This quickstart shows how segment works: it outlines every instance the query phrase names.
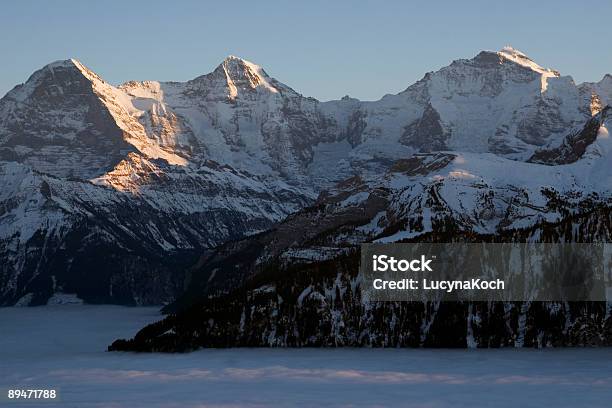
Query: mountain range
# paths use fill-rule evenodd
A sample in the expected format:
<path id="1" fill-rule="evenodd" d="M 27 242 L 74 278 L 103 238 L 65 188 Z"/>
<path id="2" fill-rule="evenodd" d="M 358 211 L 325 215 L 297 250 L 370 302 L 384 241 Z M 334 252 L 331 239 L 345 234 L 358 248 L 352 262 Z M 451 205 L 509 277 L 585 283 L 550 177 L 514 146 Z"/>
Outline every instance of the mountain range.
<path id="1" fill-rule="evenodd" d="M 612 146 L 608 131 L 612 114 L 612 76 L 606 75 L 600 82 L 578 84 L 555 70 L 544 68 L 519 51 L 507 46 L 498 52 L 486 51 L 429 73 L 400 93 L 367 102 L 349 98 L 323 102 L 302 95 L 267 74 L 260 66 L 230 55 L 212 72 L 186 82 L 131 81 L 114 87 L 77 60 L 58 61 L 45 66 L 0 99 L 0 305 L 33 305 L 46 303 L 66 292 L 92 303 L 151 304 L 170 303 L 168 310 L 189 310 L 186 326 L 177 324 L 174 315 L 138 348 L 157 348 L 226 343 L 217 339 L 237 339 L 235 344 L 328 344 L 341 330 L 352 330 L 344 344 L 426 344 L 438 332 L 422 330 L 433 322 L 436 313 L 424 312 L 412 324 L 421 330 L 410 340 L 396 340 L 403 330 L 377 333 L 390 341 L 359 331 L 380 312 L 380 307 L 360 306 L 355 249 L 360 242 L 415 240 L 513 240 L 590 242 L 611 240 Z M 303 337 L 308 328 L 287 325 L 304 303 L 310 325 L 324 313 L 338 324 L 319 329 L 320 338 Z M 527 335 L 518 328 L 523 305 L 516 308 L 516 326 L 495 342 L 510 343 Z M 580 310 L 603 319 L 609 318 L 608 306 L 585 306 Z M 212 318 L 206 342 L 193 337 Z M 449 315 L 466 328 L 459 316 L 476 316 L 455 308 Z M 169 340 L 160 336 L 170 330 L 182 334 Z M 527 342 L 544 342 L 534 331 Z M 469 338 L 462 328 L 459 344 Z M 562 342 L 573 344 L 568 334 Z"/>

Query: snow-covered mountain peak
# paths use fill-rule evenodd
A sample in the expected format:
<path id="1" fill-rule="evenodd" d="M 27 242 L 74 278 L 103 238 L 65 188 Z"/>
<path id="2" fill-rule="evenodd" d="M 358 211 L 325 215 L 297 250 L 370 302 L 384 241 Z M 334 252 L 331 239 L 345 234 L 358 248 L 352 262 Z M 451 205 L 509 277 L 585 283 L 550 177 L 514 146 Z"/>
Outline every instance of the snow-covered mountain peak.
<path id="1" fill-rule="evenodd" d="M 78 59 L 72 58 L 61 60 L 57 60 L 49 63 L 43 66 L 39 71 L 50 71 L 57 68 L 75 69 L 80 70 L 85 70 L 89 71 L 90 70 L 83 65 Z"/>
<path id="2" fill-rule="evenodd" d="M 607 74 L 598 82 L 585 82 L 579 86 L 582 92 L 591 98 L 592 110 L 593 114 L 597 113 L 602 108 L 607 105 L 612 105 L 612 75 Z"/>
<path id="3" fill-rule="evenodd" d="M 483 51 L 470 59 L 459 59 L 437 71 L 432 72 L 400 94 L 401 98 L 388 97 L 383 99 L 385 109 L 396 102 L 398 111 L 404 112 L 401 117 L 400 142 L 423 152 L 441 150 L 451 150 L 494 153 L 518 160 L 526 160 L 537 149 L 552 141 L 557 142 L 590 117 L 588 92 L 581 92 L 569 76 L 560 76 L 558 72 L 538 65 L 523 53 L 509 46 L 499 51 Z M 379 134 L 390 134 L 388 130 L 381 130 Z M 363 133 L 378 131 L 366 128 Z"/>
<path id="4" fill-rule="evenodd" d="M 524 53 L 510 46 L 506 46 L 496 53 L 501 57 L 518 64 L 544 75 L 549 76 L 559 77 L 560 75 L 558 71 L 542 67 L 535 62 Z"/>
<path id="5" fill-rule="evenodd" d="M 55 61 L 44 66 L 41 70 L 37 71 L 41 76 L 50 75 L 54 77 L 54 79 L 62 79 L 56 77 L 57 71 L 63 70 L 84 76 L 87 79 L 91 81 L 99 81 L 104 83 L 105 81 L 94 72 L 78 60 L 74 58 L 70 58 L 68 59 Z M 28 81 L 29 83 L 34 78 L 34 74 Z"/>
<path id="6" fill-rule="evenodd" d="M 76 66 L 77 60 L 72 58 L 71 58 L 64 60 L 60 60 L 54 61 L 44 66 L 43 69 L 52 69 L 58 67 L 72 67 Z"/>
<path id="7" fill-rule="evenodd" d="M 602 79 L 602 80 L 598 82 L 598 85 L 612 92 L 612 75 L 610 74 L 606 74 Z"/>
<path id="8" fill-rule="evenodd" d="M 230 99 L 235 99 L 242 92 L 249 92 L 262 90 L 271 93 L 279 93 L 276 81 L 269 77 L 262 67 L 251 62 L 235 56 L 230 55 L 220 64 L 216 68 L 212 73 L 196 78 L 194 82 L 208 81 L 212 80 L 213 82 L 222 81 L 228 88 Z"/>
<path id="9" fill-rule="evenodd" d="M 256 76 L 260 78 L 269 78 L 269 77 L 262 67 L 254 63 L 239 57 L 232 55 L 227 56 L 219 67 L 223 67 L 227 70 L 233 73 L 240 75 L 245 75 L 250 74 Z"/>
<path id="10" fill-rule="evenodd" d="M 94 80 L 103 81 L 94 73 L 77 60 L 72 59 L 59 60 L 49 63 L 33 73 L 25 83 L 18 85 L 6 94 L 6 98 L 18 103 L 22 103 L 38 91 L 44 91 L 49 96 L 60 96 L 70 92 L 74 87 L 81 87 L 81 80 L 86 80 L 85 82 Z"/>
<path id="11" fill-rule="evenodd" d="M 505 53 L 520 56 L 526 58 L 528 58 L 526 54 L 515 48 L 510 45 L 507 45 L 498 51 L 501 53 Z"/>
<path id="12" fill-rule="evenodd" d="M 69 60 L 73 66 L 77 69 L 85 76 L 92 81 L 99 81 L 103 83 L 105 83 L 105 81 L 93 71 L 87 67 L 78 60 L 72 58 Z"/>
<path id="13" fill-rule="evenodd" d="M 119 161 L 132 147 L 126 140 L 132 127 L 125 109 L 130 108 L 129 100 L 123 93 L 104 81 L 92 71 L 75 59 L 70 59 L 50 63 L 32 74 L 25 83 L 16 87 L 0 100 L 0 148 L 4 152 L 2 156 L 28 165 L 38 171 L 61 177 L 90 178 L 102 174 Z"/>

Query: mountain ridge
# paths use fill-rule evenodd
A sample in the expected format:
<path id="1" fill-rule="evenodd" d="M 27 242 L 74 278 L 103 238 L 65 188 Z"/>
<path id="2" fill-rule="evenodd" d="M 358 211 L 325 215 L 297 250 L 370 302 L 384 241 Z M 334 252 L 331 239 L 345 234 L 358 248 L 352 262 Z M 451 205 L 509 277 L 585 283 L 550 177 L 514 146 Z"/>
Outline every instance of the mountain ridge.
<path id="1" fill-rule="evenodd" d="M 211 72 L 185 82 L 130 81 L 113 87 L 76 59 L 53 62 L 34 73 L 26 83 L 11 90 L 0 102 L 0 184 L 6 193 L 0 201 L 0 256 L 5 261 L 0 269 L 0 304 L 13 304 L 29 293 L 50 293 L 79 286 L 69 268 L 78 257 L 80 268 L 91 268 L 101 275 L 99 293 L 85 295 L 113 302 L 153 302 L 137 289 L 158 278 L 137 265 L 137 260 L 164 253 L 189 253 L 193 258 L 227 241 L 264 231 L 302 208 L 306 208 L 347 180 L 364 179 L 363 189 L 378 188 L 370 181 L 386 177 L 391 167 L 417 173 L 430 165 L 426 155 L 450 157 L 455 168 L 440 176 L 449 181 L 447 199 L 465 206 L 469 202 L 489 206 L 488 217 L 504 220 L 503 207 L 524 216 L 532 197 L 543 200 L 535 185 L 523 192 L 528 198 L 508 206 L 512 189 L 522 189 L 508 180 L 497 186 L 498 173 L 488 175 L 485 164 L 522 170 L 528 160 L 554 166 L 558 171 L 541 171 L 553 178 L 566 171 L 573 176 L 567 184 L 550 183 L 562 197 L 576 187 L 584 197 L 595 191 L 606 193 L 604 187 L 582 182 L 589 161 L 601 180 L 606 180 L 608 118 L 586 127 L 609 104 L 612 90 L 607 81 L 577 85 L 569 78 L 540 66 L 514 48 L 497 52 L 483 52 L 471 59 L 457 60 L 435 72 L 429 73 L 400 93 L 369 102 L 350 99 L 322 102 L 304 96 L 269 75 L 260 66 L 230 55 Z M 164 270 L 163 284 L 175 289 L 154 288 L 153 293 L 165 293 L 157 301 L 171 301 L 181 290 L 184 264 Z M 411 206 L 434 198 L 429 193 L 446 182 L 431 178 L 415 182 Z M 92 254 L 89 262 L 61 249 L 67 239 L 80 239 Z M 107 288 L 130 269 L 132 293 L 116 298 Z M 112 250 L 114 244 L 128 249 L 124 260 L 105 260 L 99 249 Z M 487 221 L 468 219 L 465 224 L 474 227 Z M 537 151 L 565 159 L 540 158 Z M 500 201 L 485 199 L 500 190 Z M 461 208 L 451 206 L 450 214 L 460 214 Z M 507 217 L 510 226 L 520 218 Z M 44 267 L 34 259 L 48 259 Z M 556 167 L 564 163 L 579 163 L 568 167 Z M 36 295 L 37 302 L 44 302 L 44 295 Z M 111 272 L 99 272 L 102 264 Z M 168 283 L 175 274 L 179 282 Z M 451 199 L 466 194 L 469 199 Z M 468 159 L 466 166 L 455 162 Z M 486 180 L 482 185 L 470 180 Z"/>

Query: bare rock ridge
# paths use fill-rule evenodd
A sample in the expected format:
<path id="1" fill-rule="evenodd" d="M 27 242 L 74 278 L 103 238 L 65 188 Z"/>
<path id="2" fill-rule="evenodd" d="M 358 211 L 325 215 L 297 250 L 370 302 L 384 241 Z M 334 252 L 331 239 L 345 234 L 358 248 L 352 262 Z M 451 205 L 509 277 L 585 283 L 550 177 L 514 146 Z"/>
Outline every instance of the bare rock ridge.
<path id="1" fill-rule="evenodd" d="M 132 81 L 113 87 L 76 59 L 49 63 L 0 99 L 0 260 L 0 304 L 41 304 L 56 292 L 75 293 L 86 301 L 137 304 L 169 302 L 182 292 L 194 263 L 219 245 L 265 231 L 293 214 L 322 214 L 305 222 L 315 225 L 336 220 L 331 225 L 369 221 L 363 228 L 387 234 L 376 239 L 399 239 L 427 232 L 442 219 L 451 219 L 463 229 L 485 234 L 561 219 L 587 202 L 608 203 L 610 194 L 609 107 L 612 96 L 612 77 L 606 76 L 599 82 L 576 85 L 570 77 L 539 65 L 518 50 L 507 47 L 497 52 L 484 51 L 471 59 L 463 59 L 428 74 L 402 92 L 369 102 L 348 98 L 324 102 L 304 96 L 269 75 L 256 64 L 230 55 L 210 73 L 186 82 Z M 373 192 L 385 191 L 385 204 L 367 205 L 366 213 L 342 212 L 342 208 L 360 207 Z M 346 190 L 349 185 L 359 185 L 359 191 Z M 353 239 L 371 239 L 367 233 Z"/>
<path id="2" fill-rule="evenodd" d="M 605 132 L 602 127 L 612 111 L 611 106 L 606 106 L 585 124 L 584 128 L 577 132 L 572 133 L 563 139 L 560 145 L 556 147 L 548 149 L 537 150 L 529 160 L 529 162 L 556 165 L 557 164 L 566 164 L 573 163 L 580 159 L 585 153 L 588 147 L 600 136 Z"/>

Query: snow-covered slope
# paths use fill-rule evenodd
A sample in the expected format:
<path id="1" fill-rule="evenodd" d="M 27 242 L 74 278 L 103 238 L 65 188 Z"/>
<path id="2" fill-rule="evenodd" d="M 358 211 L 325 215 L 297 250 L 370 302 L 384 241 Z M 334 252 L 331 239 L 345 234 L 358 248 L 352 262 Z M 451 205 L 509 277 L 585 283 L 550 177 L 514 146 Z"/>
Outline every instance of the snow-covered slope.
<path id="1" fill-rule="evenodd" d="M 34 293 L 34 302 L 44 302 L 55 291 L 76 293 L 87 301 L 158 304 L 170 300 L 182 290 L 185 269 L 206 249 L 228 240 L 266 229 L 272 221 L 282 219 L 287 213 L 305 205 L 299 194 L 227 171 L 206 168 L 190 174 L 170 168 L 164 162 L 146 160 L 132 153 L 119 168 L 125 169 L 129 177 L 114 177 L 118 169 L 96 181 L 110 186 L 57 178 L 37 172 L 22 164 L 7 161 L 0 166 L 0 200 L 2 207 L 0 214 L 0 253 L 3 261 L 0 267 L 0 296 L 8 303 L 15 302 L 25 294 Z M 116 184 L 129 178 L 133 184 Z"/>
<path id="2" fill-rule="evenodd" d="M 151 135 L 162 133 L 155 129 L 166 124 L 176 123 L 175 127 L 184 131 L 173 131 L 177 137 L 171 142 L 185 152 L 191 161 L 198 161 L 205 158 L 256 174 L 274 174 L 290 180 L 298 180 L 304 177 L 304 168 L 311 160 L 313 155 L 312 148 L 320 142 L 333 140 L 335 133 L 330 121 L 319 113 L 317 100 L 303 97 L 287 86 L 269 77 L 261 67 L 231 55 L 211 73 L 184 83 L 130 82 L 119 87 L 133 98 L 133 104 L 144 110 L 139 119 Z"/>
<path id="3" fill-rule="evenodd" d="M 536 242 L 549 239 L 540 235 L 542 225 L 553 225 L 568 222 L 573 218 L 593 213 L 600 209 L 607 214 L 612 213 L 612 141 L 607 130 L 612 123 L 609 116 L 599 116 L 595 139 L 579 160 L 568 164 L 553 165 L 515 161 L 490 153 L 458 152 L 443 152 L 421 153 L 396 161 L 384 174 L 357 176 L 338 184 L 320 195 L 315 204 L 289 217 L 266 233 L 222 246 L 200 266 L 192 281 L 191 294 L 227 289 L 242 284 L 244 279 L 268 270 L 264 265 L 282 260 L 281 264 L 290 265 L 307 261 L 316 263 L 340 257 L 363 242 L 395 242 L 405 240 L 431 239 L 436 236 L 447 240 L 462 239 L 466 236 L 509 237 L 521 230 L 521 238 Z M 593 216 L 588 225 L 570 230 L 569 240 L 582 242 L 612 240 L 612 226 L 607 219 Z"/>
<path id="4" fill-rule="evenodd" d="M 359 244 L 365 242 L 421 241 L 426 242 L 611 242 L 612 235 L 612 142 L 607 131 L 611 123 L 605 109 L 583 127 L 596 135 L 579 159 L 566 164 L 552 164 L 520 162 L 489 153 L 447 152 L 420 153 L 398 161 L 383 175 L 355 177 L 339 184 L 320 196 L 316 204 L 292 215 L 266 233 L 223 245 L 202 258 L 193 271 L 188 289 L 168 310 L 176 312 L 161 321 L 146 327 L 130 340 L 118 340 L 111 345 L 110 350 L 181 351 L 205 347 L 267 346 L 434 347 L 500 347 L 607 346 L 612 344 L 612 319 L 610 303 L 602 302 L 370 302 L 362 296 L 363 279 L 359 274 Z"/>
<path id="5" fill-rule="evenodd" d="M 186 82 L 131 81 L 117 87 L 109 84 L 77 60 L 58 61 L 42 68 L 0 100 L 0 289 L 0 303 L 13 303 L 26 294 L 41 303 L 55 291 L 71 289 L 90 300 L 142 303 L 170 300 L 181 289 L 189 261 L 211 247 L 264 230 L 334 190 L 341 180 L 360 180 L 361 189 L 350 200 L 356 204 L 372 190 L 387 189 L 395 195 L 388 211 L 422 218 L 426 229 L 428 214 L 440 214 L 442 206 L 456 221 L 481 231 L 491 231 L 500 226 L 525 224 L 557 216 L 559 212 L 544 205 L 543 186 L 580 199 L 596 194 L 599 201 L 610 189 L 608 149 L 599 141 L 607 136 L 605 107 L 612 95 L 609 75 L 597 83 L 575 85 L 571 78 L 541 67 L 519 51 L 507 47 L 498 52 L 483 51 L 472 59 L 457 61 L 425 77 L 402 92 L 370 103 L 349 98 L 325 103 L 303 96 L 270 76 L 261 67 L 231 55 L 210 73 Z M 116 283 L 129 280 L 126 291 L 119 296 Z M 83 289 L 82 281 L 88 273 L 93 282 Z M 379 213 L 376 224 L 383 224 L 386 216 Z M 167 255 L 168 262 L 161 267 L 158 259 Z"/>

